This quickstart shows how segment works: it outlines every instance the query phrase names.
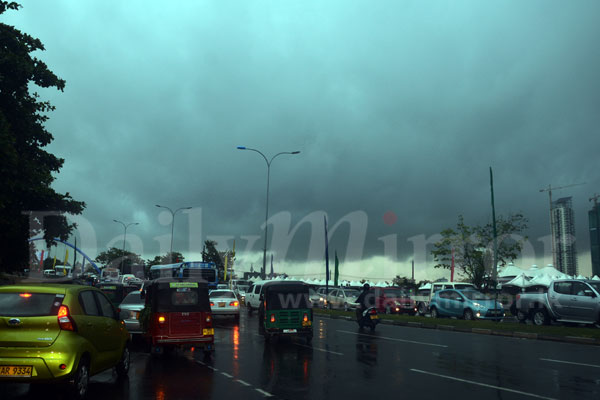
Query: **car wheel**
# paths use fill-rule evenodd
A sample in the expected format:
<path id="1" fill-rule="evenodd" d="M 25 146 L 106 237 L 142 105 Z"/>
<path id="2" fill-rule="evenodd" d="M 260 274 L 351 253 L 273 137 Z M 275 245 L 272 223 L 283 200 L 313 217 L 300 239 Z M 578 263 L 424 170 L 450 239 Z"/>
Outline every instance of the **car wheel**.
<path id="1" fill-rule="evenodd" d="M 434 307 L 432 307 L 431 310 L 431 317 L 434 318 L 439 318 L 439 314 L 436 308 Z"/>
<path id="2" fill-rule="evenodd" d="M 211 350 L 205 350 L 203 351 L 204 359 L 205 361 L 210 359 L 213 353 Z"/>
<path id="3" fill-rule="evenodd" d="M 370 330 L 371 332 L 375 331 L 376 324 L 375 323 L 371 323 L 370 326 Z"/>
<path id="4" fill-rule="evenodd" d="M 126 344 L 120 361 L 119 362 L 116 366 L 116 371 L 118 378 L 122 378 L 128 375 L 128 373 L 130 366 L 130 353 L 129 344 Z"/>
<path id="5" fill-rule="evenodd" d="M 463 314 L 463 319 L 468 320 L 472 320 L 474 319 L 474 315 L 472 310 L 470 309 L 466 309 Z"/>
<path id="6" fill-rule="evenodd" d="M 84 399 L 87 393 L 89 384 L 89 364 L 87 359 L 82 358 L 79 363 L 75 374 L 71 383 L 70 391 L 72 396 L 71 397 L 78 400 Z"/>
<path id="7" fill-rule="evenodd" d="M 247 309 L 248 315 L 251 315 L 253 310 L 251 305 L 248 302 Z"/>
<path id="8" fill-rule="evenodd" d="M 427 308 L 424 303 L 419 303 L 418 310 L 419 315 L 424 316 L 426 314 L 427 310 Z"/>
<path id="9" fill-rule="evenodd" d="M 549 324 L 549 318 L 547 313 L 545 309 L 537 309 L 532 311 L 531 318 L 533 322 L 534 325 L 539 326 L 545 325 Z"/>
<path id="10" fill-rule="evenodd" d="M 521 310 L 517 310 L 516 313 L 516 317 L 520 324 L 521 323 L 525 323 L 527 318 L 527 315 Z"/>

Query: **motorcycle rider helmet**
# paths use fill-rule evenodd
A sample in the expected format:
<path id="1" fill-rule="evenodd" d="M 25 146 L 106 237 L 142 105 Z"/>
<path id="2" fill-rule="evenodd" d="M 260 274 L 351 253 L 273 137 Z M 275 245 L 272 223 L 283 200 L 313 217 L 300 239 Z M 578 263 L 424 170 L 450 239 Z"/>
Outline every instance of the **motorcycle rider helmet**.
<path id="1" fill-rule="evenodd" d="M 369 290 L 370 289 L 370 285 L 367 283 L 366 282 L 363 286 L 364 291 L 365 290 Z"/>

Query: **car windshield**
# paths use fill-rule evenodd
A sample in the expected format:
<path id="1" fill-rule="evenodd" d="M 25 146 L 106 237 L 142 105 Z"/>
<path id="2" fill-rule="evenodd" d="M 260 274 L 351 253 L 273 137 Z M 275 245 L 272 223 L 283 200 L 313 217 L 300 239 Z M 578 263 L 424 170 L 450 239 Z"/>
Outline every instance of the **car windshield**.
<path id="1" fill-rule="evenodd" d="M 357 290 L 353 289 L 344 289 L 344 294 L 345 292 L 346 297 L 358 297 L 360 294 L 361 293 Z"/>
<path id="2" fill-rule="evenodd" d="M 490 296 L 474 290 L 465 290 L 460 292 L 467 298 L 471 300 L 490 300 L 491 298 Z"/>
<path id="3" fill-rule="evenodd" d="M 246 292 L 248 290 L 249 286 L 245 285 L 237 285 L 237 290 L 241 292 Z"/>
<path id="4" fill-rule="evenodd" d="M 139 291 L 132 291 L 124 298 L 121 304 L 123 305 L 136 304 L 140 304 L 144 303 L 144 299 L 142 299 Z"/>
<path id="5" fill-rule="evenodd" d="M 404 290 L 400 289 L 384 289 L 384 295 L 387 297 L 406 297 L 406 293 Z"/>
<path id="6" fill-rule="evenodd" d="M 589 282 L 586 282 L 591 286 L 599 293 L 600 293 L 600 281 L 593 281 Z"/>
<path id="7" fill-rule="evenodd" d="M 235 298 L 235 293 L 234 295 L 233 291 L 227 290 L 215 290 L 211 292 L 210 293 L 210 298 Z"/>

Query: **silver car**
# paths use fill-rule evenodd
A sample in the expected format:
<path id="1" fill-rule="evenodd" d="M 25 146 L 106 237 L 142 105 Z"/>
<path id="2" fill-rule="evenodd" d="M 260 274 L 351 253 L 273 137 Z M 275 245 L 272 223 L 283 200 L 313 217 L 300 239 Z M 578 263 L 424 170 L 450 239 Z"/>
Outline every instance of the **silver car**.
<path id="1" fill-rule="evenodd" d="M 136 290 L 129 293 L 123 300 L 119 307 L 120 313 L 120 317 L 124 322 L 127 329 L 131 334 L 141 334 L 142 332 L 139 320 L 140 313 L 145 306 L 145 301 L 140 296 L 140 290 Z"/>
<path id="2" fill-rule="evenodd" d="M 214 316 L 223 315 L 230 316 L 234 316 L 235 320 L 239 322 L 240 312 L 240 304 L 239 300 L 235 294 L 232 290 L 222 290 L 218 289 L 210 292 L 209 296 L 211 304 L 211 311 Z"/>

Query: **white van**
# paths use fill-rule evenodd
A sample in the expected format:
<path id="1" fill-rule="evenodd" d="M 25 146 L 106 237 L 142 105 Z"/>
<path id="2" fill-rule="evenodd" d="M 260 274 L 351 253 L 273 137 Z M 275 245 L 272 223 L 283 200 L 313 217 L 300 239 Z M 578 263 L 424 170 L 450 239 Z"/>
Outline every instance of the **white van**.
<path id="1" fill-rule="evenodd" d="M 252 284 L 246 293 L 245 298 L 245 303 L 249 314 L 251 314 L 253 310 L 257 309 L 260 305 L 260 296 L 262 291 L 262 287 L 264 283 L 269 281 L 264 281 L 260 280 L 262 281 L 257 281 Z"/>

